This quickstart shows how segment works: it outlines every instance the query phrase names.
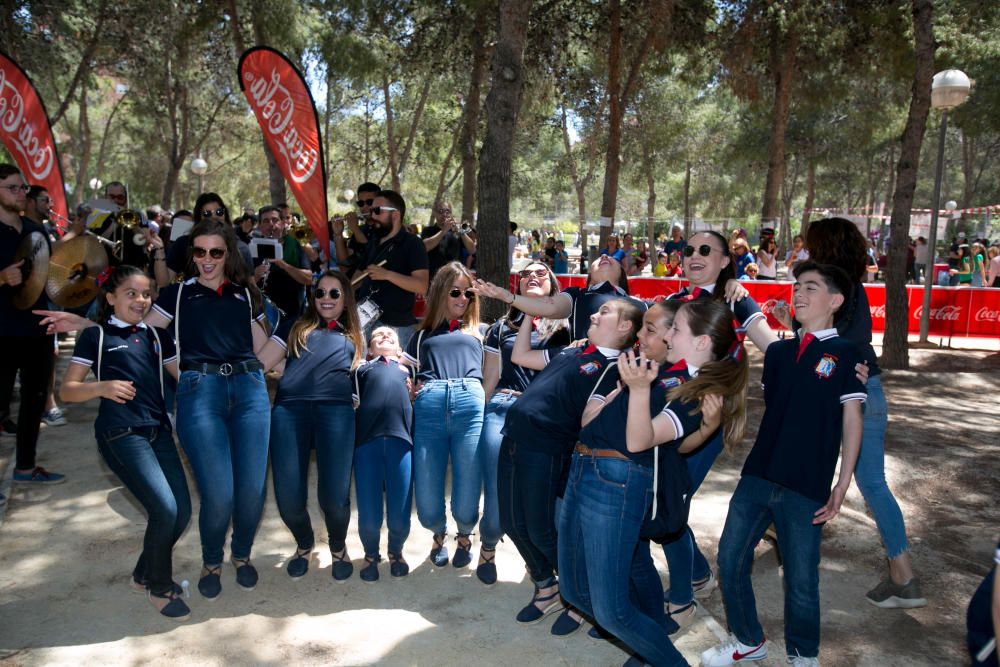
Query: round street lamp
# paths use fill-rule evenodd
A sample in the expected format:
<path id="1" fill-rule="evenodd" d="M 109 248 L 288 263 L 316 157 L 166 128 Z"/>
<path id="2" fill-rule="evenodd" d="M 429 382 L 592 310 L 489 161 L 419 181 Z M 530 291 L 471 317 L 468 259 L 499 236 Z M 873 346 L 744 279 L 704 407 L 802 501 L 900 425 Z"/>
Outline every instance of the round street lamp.
<path id="1" fill-rule="evenodd" d="M 933 77 L 931 89 L 931 105 L 942 112 L 939 132 L 938 149 L 928 243 L 931 259 L 932 275 L 936 249 L 938 216 L 940 204 L 940 195 L 944 157 L 944 151 L 948 111 L 962 104 L 968 97 L 971 87 L 971 81 L 965 73 L 955 68 L 939 72 Z M 920 343 L 928 343 L 932 287 L 935 276 L 927 275 L 924 282 L 923 304 L 920 322 Z M 954 201 L 948 201 L 949 211 L 958 207 Z"/>
<path id="2" fill-rule="evenodd" d="M 103 186 L 103 182 L 98 178 L 94 177 L 89 182 L 90 187 L 95 194 Z"/>
<path id="3" fill-rule="evenodd" d="M 192 159 L 189 165 L 190 171 L 198 177 L 198 188 L 199 194 L 204 191 L 203 182 L 203 178 L 208 168 L 207 162 L 200 156 L 199 156 Z"/>

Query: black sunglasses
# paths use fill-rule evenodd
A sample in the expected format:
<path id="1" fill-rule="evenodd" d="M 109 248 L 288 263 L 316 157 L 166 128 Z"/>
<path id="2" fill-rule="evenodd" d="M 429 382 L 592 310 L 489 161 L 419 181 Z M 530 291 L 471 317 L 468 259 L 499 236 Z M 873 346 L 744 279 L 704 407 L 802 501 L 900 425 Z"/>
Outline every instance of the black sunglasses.
<path id="1" fill-rule="evenodd" d="M 458 298 L 463 295 L 469 300 L 475 299 L 476 294 L 471 289 L 461 290 L 457 288 L 452 288 L 448 293 L 450 297 L 454 298 Z"/>
<path id="2" fill-rule="evenodd" d="M 208 249 L 201 247 L 194 246 L 192 249 L 193 256 L 200 259 L 206 257 L 206 255 L 210 255 L 212 259 L 221 259 L 226 253 L 226 249 L 222 248 L 214 248 Z"/>
<path id="3" fill-rule="evenodd" d="M 370 199 L 366 200 L 360 199 L 356 201 L 357 206 L 360 207 L 367 205 L 367 206 L 371 206 L 374 202 L 374 198 Z"/>
<path id="4" fill-rule="evenodd" d="M 226 208 L 224 207 L 213 209 L 206 209 L 201 212 L 202 218 L 211 217 L 224 217 L 226 212 Z"/>
<path id="5" fill-rule="evenodd" d="M 548 273 L 547 269 L 541 268 L 532 270 L 528 269 L 519 270 L 519 274 L 520 278 L 525 279 L 523 278 L 535 277 L 540 279 L 546 277 Z"/>
<path id="6" fill-rule="evenodd" d="M 703 244 L 697 247 L 697 253 L 703 257 L 707 257 L 712 251 L 721 252 L 713 248 L 707 244 Z M 692 257 L 696 250 L 694 246 L 689 245 L 684 247 L 683 254 L 687 257 Z"/>
<path id="7" fill-rule="evenodd" d="M 380 215 L 384 211 L 398 211 L 399 209 L 389 206 L 373 206 L 370 210 L 373 215 Z"/>
<path id="8" fill-rule="evenodd" d="M 342 291 L 338 288 L 333 288 L 329 290 L 323 288 L 317 287 L 313 289 L 314 297 L 318 299 L 329 295 L 331 299 L 339 299 L 342 295 Z"/>

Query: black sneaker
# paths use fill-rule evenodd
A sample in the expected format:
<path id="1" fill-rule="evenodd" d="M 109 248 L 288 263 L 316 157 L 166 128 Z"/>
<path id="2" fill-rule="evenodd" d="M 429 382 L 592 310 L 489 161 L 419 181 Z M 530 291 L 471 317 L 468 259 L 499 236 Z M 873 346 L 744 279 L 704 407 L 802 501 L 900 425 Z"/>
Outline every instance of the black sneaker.
<path id="1" fill-rule="evenodd" d="M 887 577 L 877 586 L 866 594 L 866 599 L 874 606 L 885 609 L 892 608 L 910 609 L 922 607 L 927 605 L 927 600 L 922 595 L 918 581 L 914 578 L 904 585 L 899 585 L 892 582 L 891 578 Z"/>
<path id="2" fill-rule="evenodd" d="M 253 590 L 257 585 L 259 576 L 257 571 L 251 563 L 249 558 L 243 559 L 232 558 L 231 560 L 236 569 L 236 580 L 238 585 L 245 590 Z"/>

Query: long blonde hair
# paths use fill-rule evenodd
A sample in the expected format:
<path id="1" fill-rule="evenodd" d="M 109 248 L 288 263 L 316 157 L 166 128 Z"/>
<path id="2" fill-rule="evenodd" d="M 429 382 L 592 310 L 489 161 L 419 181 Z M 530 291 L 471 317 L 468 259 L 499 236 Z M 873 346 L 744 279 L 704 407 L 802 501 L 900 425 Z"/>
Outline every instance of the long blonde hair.
<path id="1" fill-rule="evenodd" d="M 696 336 L 707 335 L 711 341 L 712 360 L 701 367 L 696 377 L 672 389 L 668 395 L 668 400 L 692 401 L 699 400 L 710 394 L 722 395 L 723 399 L 722 417 L 724 449 L 730 454 L 744 437 L 746 426 L 746 403 L 749 368 L 745 350 L 737 337 L 733 313 L 725 303 L 711 299 L 697 299 L 683 305 L 675 316 L 685 313 L 692 333 Z"/>
<path id="2" fill-rule="evenodd" d="M 324 278 L 333 278 L 339 282 L 343 301 L 343 310 L 338 321 L 344 330 L 344 334 L 354 345 L 353 369 L 359 364 L 363 357 L 365 347 L 357 314 L 355 298 L 348 277 L 338 270 L 326 270 L 308 292 L 308 304 L 305 312 L 294 324 L 289 335 L 289 354 L 299 357 L 303 350 L 308 350 L 306 343 L 309 334 L 321 325 L 322 319 L 317 309 L 314 290 Z"/>
<path id="3" fill-rule="evenodd" d="M 423 321 L 418 325 L 418 330 L 432 331 L 439 327 L 447 318 L 445 312 L 445 306 L 449 291 L 454 283 L 461 278 L 466 279 L 470 287 L 475 284 L 475 278 L 468 268 L 457 261 L 453 261 L 440 268 L 434 277 L 427 295 L 427 309 Z M 462 331 L 481 339 L 479 329 L 480 322 L 479 309 L 479 302 L 476 298 L 469 300 L 463 320 Z"/>

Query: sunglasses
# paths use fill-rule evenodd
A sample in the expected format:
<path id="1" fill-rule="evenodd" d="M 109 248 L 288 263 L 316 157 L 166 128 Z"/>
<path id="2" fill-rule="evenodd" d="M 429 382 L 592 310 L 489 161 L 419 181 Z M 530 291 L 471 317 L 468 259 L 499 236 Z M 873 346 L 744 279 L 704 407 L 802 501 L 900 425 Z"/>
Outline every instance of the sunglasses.
<path id="1" fill-rule="evenodd" d="M 366 200 L 360 199 L 356 201 L 356 203 L 358 207 L 366 206 L 370 206 L 374 203 L 374 198 L 370 199 Z"/>
<path id="2" fill-rule="evenodd" d="M 528 269 L 524 269 L 519 271 L 519 276 L 523 279 L 531 277 L 539 278 L 539 279 L 547 277 L 548 273 L 547 269 L 541 268 L 532 270 Z"/>
<path id="3" fill-rule="evenodd" d="M 29 185 L 24 184 L 3 186 L 1 186 L 5 189 L 9 191 L 13 194 L 16 194 L 20 192 L 27 193 L 30 189 Z"/>
<path id="4" fill-rule="evenodd" d="M 226 212 L 226 208 L 224 207 L 213 209 L 206 209 L 201 212 L 202 218 L 213 217 L 224 217 Z"/>
<path id="5" fill-rule="evenodd" d="M 474 300 L 476 295 L 471 289 L 461 290 L 457 288 L 452 288 L 448 293 L 450 297 L 454 298 L 458 298 L 463 295 L 469 300 Z"/>
<path id="6" fill-rule="evenodd" d="M 438 208 L 438 213 L 442 215 L 449 215 L 452 213 L 451 209 L 444 208 L 440 208 L 439 210 Z"/>
<path id="7" fill-rule="evenodd" d="M 202 247 L 194 246 L 192 249 L 192 253 L 195 258 L 201 259 L 206 257 L 206 255 L 210 255 L 212 259 L 222 259 L 226 253 L 226 249 L 220 248 L 215 248 L 207 249 Z"/>
<path id="8" fill-rule="evenodd" d="M 394 207 L 388 206 L 375 206 L 371 208 L 371 213 L 375 215 L 380 215 L 384 211 L 398 211 L 398 209 Z"/>
<path id="9" fill-rule="evenodd" d="M 313 296 L 318 299 L 323 298 L 329 295 L 330 298 L 335 300 L 341 298 L 343 292 L 338 288 L 333 288 L 329 290 L 323 288 L 317 287 L 313 289 Z"/>
<path id="10" fill-rule="evenodd" d="M 697 251 L 700 256 L 705 257 L 709 256 L 713 251 L 718 252 L 723 252 L 713 248 L 707 244 L 698 245 Z M 694 246 L 689 245 L 684 247 L 683 253 L 685 257 L 691 257 L 695 254 L 696 250 Z"/>

